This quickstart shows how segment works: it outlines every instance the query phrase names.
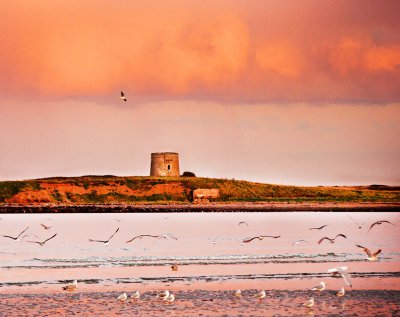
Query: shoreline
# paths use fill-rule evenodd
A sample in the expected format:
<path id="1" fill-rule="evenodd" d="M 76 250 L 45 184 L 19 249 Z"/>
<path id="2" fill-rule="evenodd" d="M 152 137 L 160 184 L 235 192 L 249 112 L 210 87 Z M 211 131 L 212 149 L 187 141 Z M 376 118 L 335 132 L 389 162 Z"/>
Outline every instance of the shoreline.
<path id="1" fill-rule="evenodd" d="M 236 202 L 228 203 L 212 202 L 205 204 L 182 204 L 178 203 L 162 204 L 86 204 L 79 205 L 53 204 L 0 204 L 0 213 L 98 213 L 142 213 L 187 212 L 297 212 L 301 211 L 314 212 L 345 212 L 349 211 L 356 212 L 375 212 L 400 211 L 400 202 L 393 203 L 377 202 L 379 203 L 363 202 L 347 202 L 343 203 L 331 202 L 310 202 L 304 203 L 282 202 Z"/>

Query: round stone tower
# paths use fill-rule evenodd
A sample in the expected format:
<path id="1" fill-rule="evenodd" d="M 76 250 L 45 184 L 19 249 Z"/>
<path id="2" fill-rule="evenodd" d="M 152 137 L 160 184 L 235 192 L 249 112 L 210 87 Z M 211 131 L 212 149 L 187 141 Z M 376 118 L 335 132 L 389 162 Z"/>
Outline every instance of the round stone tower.
<path id="1" fill-rule="evenodd" d="M 179 163 L 179 157 L 178 153 L 170 152 L 163 152 L 161 153 L 151 153 L 151 165 L 150 176 L 167 176 L 178 177 L 180 176 Z"/>

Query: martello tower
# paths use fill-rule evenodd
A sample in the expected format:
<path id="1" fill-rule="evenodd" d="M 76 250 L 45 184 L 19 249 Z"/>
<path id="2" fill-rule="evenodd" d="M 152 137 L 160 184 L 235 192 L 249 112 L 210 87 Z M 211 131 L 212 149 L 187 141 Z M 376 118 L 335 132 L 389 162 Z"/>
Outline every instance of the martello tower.
<path id="1" fill-rule="evenodd" d="M 169 176 L 178 177 L 180 176 L 179 163 L 179 157 L 178 153 L 170 152 L 163 152 L 161 153 L 151 153 L 151 165 L 150 176 Z"/>

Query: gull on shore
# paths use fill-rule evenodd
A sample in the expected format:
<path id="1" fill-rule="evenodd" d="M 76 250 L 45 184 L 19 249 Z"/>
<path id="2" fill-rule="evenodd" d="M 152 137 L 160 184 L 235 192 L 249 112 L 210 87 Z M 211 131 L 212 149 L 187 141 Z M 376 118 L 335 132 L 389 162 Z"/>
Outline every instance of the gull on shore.
<path id="1" fill-rule="evenodd" d="M 120 99 L 124 101 L 125 103 L 127 100 L 124 93 L 121 91 L 120 94 Z"/>
<path id="2" fill-rule="evenodd" d="M 345 290 L 343 286 L 336 294 L 338 297 L 341 297 L 345 295 Z"/>
<path id="3" fill-rule="evenodd" d="M 305 306 L 309 308 L 311 308 L 314 304 L 315 302 L 313 297 L 310 297 L 307 301 L 303 303 L 303 306 Z"/>
<path id="4" fill-rule="evenodd" d="M 130 297 L 135 300 L 136 300 L 140 298 L 140 292 L 139 291 L 135 291 Z"/>
<path id="5" fill-rule="evenodd" d="M 117 299 L 118 300 L 122 302 L 126 300 L 127 299 L 127 295 L 124 291 L 124 293 L 118 296 Z"/>
<path id="6" fill-rule="evenodd" d="M 382 223 L 387 223 L 392 225 L 395 226 L 392 222 L 385 220 L 379 220 L 381 221 L 377 221 L 370 225 L 370 228 L 368 229 L 368 233 L 374 226 L 384 224 Z"/>
<path id="7" fill-rule="evenodd" d="M 20 236 L 29 229 L 29 225 L 28 227 L 24 229 L 21 233 L 16 236 L 16 237 L 8 235 L 2 235 L 3 237 L 13 239 L 15 241 L 19 241 Z"/>
<path id="8" fill-rule="evenodd" d="M 335 238 L 324 237 L 319 240 L 318 243 L 319 244 L 321 244 L 324 240 L 328 240 L 329 242 L 333 244 L 338 237 L 342 237 L 346 239 L 348 238 L 343 234 L 337 234 L 335 237 Z"/>
<path id="9" fill-rule="evenodd" d="M 378 259 L 378 255 L 383 251 L 380 249 L 373 253 L 367 248 L 360 245 L 355 245 L 358 247 L 362 249 L 367 255 L 367 260 L 371 261 L 375 261 Z"/>
<path id="10" fill-rule="evenodd" d="M 233 295 L 236 297 L 241 297 L 242 295 L 242 293 L 240 289 L 237 289 Z"/>
<path id="11" fill-rule="evenodd" d="M 90 242 L 97 242 L 104 243 L 104 245 L 108 245 L 109 243 L 109 242 L 119 230 L 119 228 L 117 228 L 115 232 L 106 240 L 99 240 L 89 239 Z"/>
<path id="12" fill-rule="evenodd" d="M 73 280 L 73 282 L 66 285 L 62 287 L 63 290 L 72 291 L 73 291 L 77 289 L 77 284 L 78 286 L 77 280 Z"/>
<path id="13" fill-rule="evenodd" d="M 279 236 L 263 235 L 259 235 L 261 236 L 250 237 L 243 239 L 242 243 L 248 243 L 256 239 L 258 239 L 260 241 L 264 239 L 265 238 L 271 238 L 276 239 L 281 237 Z"/>
<path id="14" fill-rule="evenodd" d="M 164 297 L 163 300 L 164 301 L 168 303 L 172 303 L 175 299 L 175 298 L 174 294 L 170 293 L 169 295 Z"/>
<path id="15" fill-rule="evenodd" d="M 163 291 L 158 294 L 157 293 L 157 297 L 160 299 L 163 299 L 171 294 L 170 293 L 168 290 L 165 290 Z"/>
<path id="16" fill-rule="evenodd" d="M 340 274 L 343 278 L 345 282 L 348 286 L 352 287 L 352 283 L 351 282 L 349 273 L 347 272 L 348 268 L 347 266 L 340 266 L 342 267 L 331 268 L 333 269 L 328 269 L 328 273 L 332 273 L 334 276 Z"/>
<path id="17" fill-rule="evenodd" d="M 178 264 L 176 263 L 171 266 L 172 271 L 178 271 Z"/>
<path id="18" fill-rule="evenodd" d="M 327 225 L 323 225 L 319 227 L 314 227 L 308 229 L 310 230 L 320 230 L 326 227 L 327 227 Z"/>
<path id="19" fill-rule="evenodd" d="M 55 234 L 43 241 L 35 241 L 29 240 L 26 242 L 32 243 L 36 243 L 40 245 L 40 246 L 44 246 L 45 243 L 50 240 L 57 236 L 57 233 L 55 233 Z"/>
<path id="20" fill-rule="evenodd" d="M 153 235 L 143 234 L 145 235 L 140 235 L 136 236 L 131 239 L 125 242 L 128 243 L 129 243 L 135 240 L 136 239 L 141 239 L 145 237 L 161 239 L 166 239 L 170 238 L 176 240 L 177 240 L 177 237 L 176 237 L 171 234 Z"/>
<path id="21" fill-rule="evenodd" d="M 318 285 L 312 288 L 311 290 L 316 291 L 323 292 L 321 291 L 325 290 L 326 286 L 326 283 L 323 281 L 321 281 Z"/>
<path id="22" fill-rule="evenodd" d="M 256 294 L 252 297 L 257 298 L 258 298 L 261 303 L 262 299 L 266 297 L 266 295 L 265 290 L 262 290 Z"/>

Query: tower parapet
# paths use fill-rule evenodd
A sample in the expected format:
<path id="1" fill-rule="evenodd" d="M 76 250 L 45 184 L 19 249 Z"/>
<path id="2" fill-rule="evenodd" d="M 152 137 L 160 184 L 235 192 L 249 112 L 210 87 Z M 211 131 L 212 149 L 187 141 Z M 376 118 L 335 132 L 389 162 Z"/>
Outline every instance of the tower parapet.
<path id="1" fill-rule="evenodd" d="M 157 176 L 155 177 L 164 176 L 180 177 L 179 162 L 179 154 L 174 152 L 163 152 L 161 153 L 151 153 L 151 161 L 150 176 Z"/>

